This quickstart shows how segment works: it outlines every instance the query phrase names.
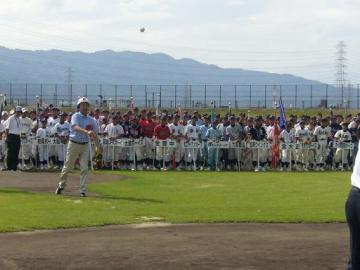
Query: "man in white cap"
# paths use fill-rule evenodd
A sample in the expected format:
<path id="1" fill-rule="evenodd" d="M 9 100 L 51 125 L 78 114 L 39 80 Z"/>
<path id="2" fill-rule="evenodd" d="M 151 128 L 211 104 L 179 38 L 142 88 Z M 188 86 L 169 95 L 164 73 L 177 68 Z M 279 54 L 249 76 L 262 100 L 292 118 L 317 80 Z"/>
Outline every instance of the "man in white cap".
<path id="1" fill-rule="evenodd" d="M 32 124 L 33 124 L 32 120 L 28 117 L 28 112 L 30 111 L 26 108 L 22 108 L 22 115 L 20 119 L 21 131 L 21 139 L 25 140 L 31 136 L 32 132 Z M 29 169 L 31 154 L 31 149 L 32 145 L 24 143 L 22 143 L 20 150 L 20 161 L 24 161 L 21 167 L 23 169 Z"/>
<path id="2" fill-rule="evenodd" d="M 20 117 L 22 113 L 22 109 L 19 105 L 15 109 L 15 113 L 11 116 L 9 118 L 6 124 L 5 130 L 7 147 L 7 169 L 10 170 L 16 171 L 17 169 L 18 164 L 19 160 L 18 157 L 21 144 L 20 138 L 21 130 Z"/>
<path id="3" fill-rule="evenodd" d="M 66 185 L 68 173 L 73 169 L 76 159 L 79 158 L 80 164 L 80 197 L 86 197 L 88 172 L 89 150 L 90 139 L 98 142 L 97 132 L 98 134 L 98 126 L 95 120 L 88 115 L 90 105 L 89 100 L 85 97 L 83 97 L 78 100 L 77 105 L 78 112 L 73 115 L 71 119 L 70 130 L 70 139 L 68 144 L 64 166 L 61 173 L 59 185 L 55 193 L 59 195 L 62 194 Z"/>

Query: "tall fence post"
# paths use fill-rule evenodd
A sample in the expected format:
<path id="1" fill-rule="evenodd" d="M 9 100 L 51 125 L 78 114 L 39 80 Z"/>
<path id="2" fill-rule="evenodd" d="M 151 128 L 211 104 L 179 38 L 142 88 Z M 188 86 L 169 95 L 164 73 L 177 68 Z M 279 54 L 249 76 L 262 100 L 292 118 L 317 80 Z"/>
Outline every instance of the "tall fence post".
<path id="1" fill-rule="evenodd" d="M 222 105 L 222 85 L 219 85 L 219 109 Z"/>
<path id="2" fill-rule="evenodd" d="M 54 95 L 54 102 L 55 106 L 58 106 L 58 86 L 59 85 L 55 84 Z"/>
<path id="3" fill-rule="evenodd" d="M 237 85 L 234 85 L 234 92 L 235 104 L 235 108 L 238 108 L 237 95 Z"/>
<path id="4" fill-rule="evenodd" d="M 43 100 L 43 84 L 40 84 L 40 106 L 42 106 Z"/>
<path id="5" fill-rule="evenodd" d="M 174 96 L 175 106 L 176 108 L 178 104 L 177 103 L 177 85 L 175 85 L 174 90 Z"/>
<path id="6" fill-rule="evenodd" d="M 252 100 L 252 86 L 250 83 L 249 88 L 249 108 L 251 108 Z"/>
<path id="7" fill-rule="evenodd" d="M 313 86 L 311 83 L 310 88 L 310 108 L 314 107 L 313 106 Z"/>
<path id="8" fill-rule="evenodd" d="M 28 106 L 28 85 L 26 82 L 25 87 L 25 106 Z"/>
<path id="9" fill-rule="evenodd" d="M 9 88 L 10 103 L 10 105 L 13 105 L 13 101 L 12 90 L 12 83 L 10 83 Z"/>
<path id="10" fill-rule="evenodd" d="M 159 88 L 159 108 L 162 108 L 162 85 L 160 85 Z"/>
<path id="11" fill-rule="evenodd" d="M 265 85 L 264 90 L 264 105 L 266 109 L 267 107 L 267 85 Z"/>
<path id="12" fill-rule="evenodd" d="M 326 108 L 328 108 L 329 101 L 328 100 L 328 90 L 329 86 L 327 83 L 326 88 L 326 98 L 325 96 L 326 100 Z"/>
<path id="13" fill-rule="evenodd" d="M 189 85 L 189 101 L 190 107 L 191 107 L 193 103 L 192 102 L 192 85 Z"/>
<path id="14" fill-rule="evenodd" d="M 129 88 L 130 93 L 130 97 L 133 97 L 133 85 L 130 85 L 130 90 Z"/>
<path id="15" fill-rule="evenodd" d="M 342 109 L 344 106 L 344 85 L 341 85 L 341 102 L 340 102 Z"/>
<path id="16" fill-rule="evenodd" d="M 88 84 L 85 84 L 85 97 L 88 97 Z"/>
<path id="17" fill-rule="evenodd" d="M 115 87 L 115 108 L 119 107 L 118 106 L 118 85 L 113 86 Z"/>
<path id="18" fill-rule="evenodd" d="M 204 88 L 204 106 L 202 107 L 206 108 L 207 106 L 207 87 L 205 83 Z"/>
<path id="19" fill-rule="evenodd" d="M 357 88 L 357 109 L 359 109 L 359 96 L 360 86 L 358 83 Z"/>
<path id="20" fill-rule="evenodd" d="M 152 93 L 152 107 L 154 110 L 155 106 L 155 95 L 153 91 Z"/>
<path id="21" fill-rule="evenodd" d="M 149 107 L 148 106 L 148 102 L 147 99 L 148 101 L 147 92 L 147 85 L 144 86 L 145 100 L 145 108 Z"/>

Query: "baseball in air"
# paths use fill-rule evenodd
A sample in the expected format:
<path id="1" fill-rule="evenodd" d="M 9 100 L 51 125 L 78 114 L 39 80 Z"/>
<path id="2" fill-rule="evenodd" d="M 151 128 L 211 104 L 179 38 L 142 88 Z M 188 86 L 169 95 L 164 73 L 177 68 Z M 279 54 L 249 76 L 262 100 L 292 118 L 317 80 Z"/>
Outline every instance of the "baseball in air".
<path id="1" fill-rule="evenodd" d="M 140 27 L 140 32 L 143 32 L 141 33 L 145 32 L 145 28 L 143 26 L 141 29 Z"/>

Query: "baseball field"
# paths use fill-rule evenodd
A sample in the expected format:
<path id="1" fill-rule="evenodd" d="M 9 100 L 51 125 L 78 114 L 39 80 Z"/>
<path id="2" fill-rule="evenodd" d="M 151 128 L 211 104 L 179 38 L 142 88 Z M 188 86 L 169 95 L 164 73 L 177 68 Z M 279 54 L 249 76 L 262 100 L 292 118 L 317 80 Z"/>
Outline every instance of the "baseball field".
<path id="1" fill-rule="evenodd" d="M 0 264 L 0 269 L 173 269 L 344 269 L 349 247 L 344 212 L 344 205 L 350 185 L 350 172 L 285 173 L 275 172 L 258 173 L 245 172 L 116 172 L 93 172 L 90 178 L 89 198 L 78 197 L 78 174 L 71 175 L 65 195 L 58 196 L 54 195 L 59 173 L 0 172 Z"/>

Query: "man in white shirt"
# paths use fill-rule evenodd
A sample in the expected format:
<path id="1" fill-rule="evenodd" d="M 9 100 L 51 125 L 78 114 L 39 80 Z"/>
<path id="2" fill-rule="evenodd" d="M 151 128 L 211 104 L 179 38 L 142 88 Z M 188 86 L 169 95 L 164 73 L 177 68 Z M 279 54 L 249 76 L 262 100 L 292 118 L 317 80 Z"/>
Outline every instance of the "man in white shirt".
<path id="1" fill-rule="evenodd" d="M 16 172 L 19 160 L 18 158 L 21 144 L 20 137 L 21 132 L 20 117 L 22 113 L 22 108 L 19 106 L 17 106 L 13 115 L 8 118 L 5 129 L 6 133 L 7 153 L 7 166 L 8 170 L 12 170 Z"/>
<path id="2" fill-rule="evenodd" d="M 351 184 L 352 186 L 345 206 L 346 218 L 349 227 L 350 235 L 350 258 L 347 270 L 356 270 L 360 269 L 360 236 L 359 232 L 360 222 L 360 207 L 359 209 L 360 201 L 360 151 L 358 151 L 356 157 L 351 178 Z M 359 141 L 360 135 L 360 129 L 357 129 L 357 138 Z"/>
<path id="3" fill-rule="evenodd" d="M 25 170 L 29 168 L 31 155 L 32 145 L 28 143 L 27 139 L 29 138 L 32 133 L 32 121 L 28 116 L 28 109 L 24 108 L 23 107 L 22 114 L 22 115 L 20 119 L 21 131 L 21 139 L 27 143 L 22 143 L 20 149 L 20 155 L 19 157 L 20 161 L 25 165 L 20 167 Z"/>
<path id="4" fill-rule="evenodd" d="M 2 141 L 3 134 L 5 130 L 5 129 L 2 123 L 0 121 L 0 171 L 2 171 L 3 167 L 3 151 L 2 153 L 3 139 Z"/>

